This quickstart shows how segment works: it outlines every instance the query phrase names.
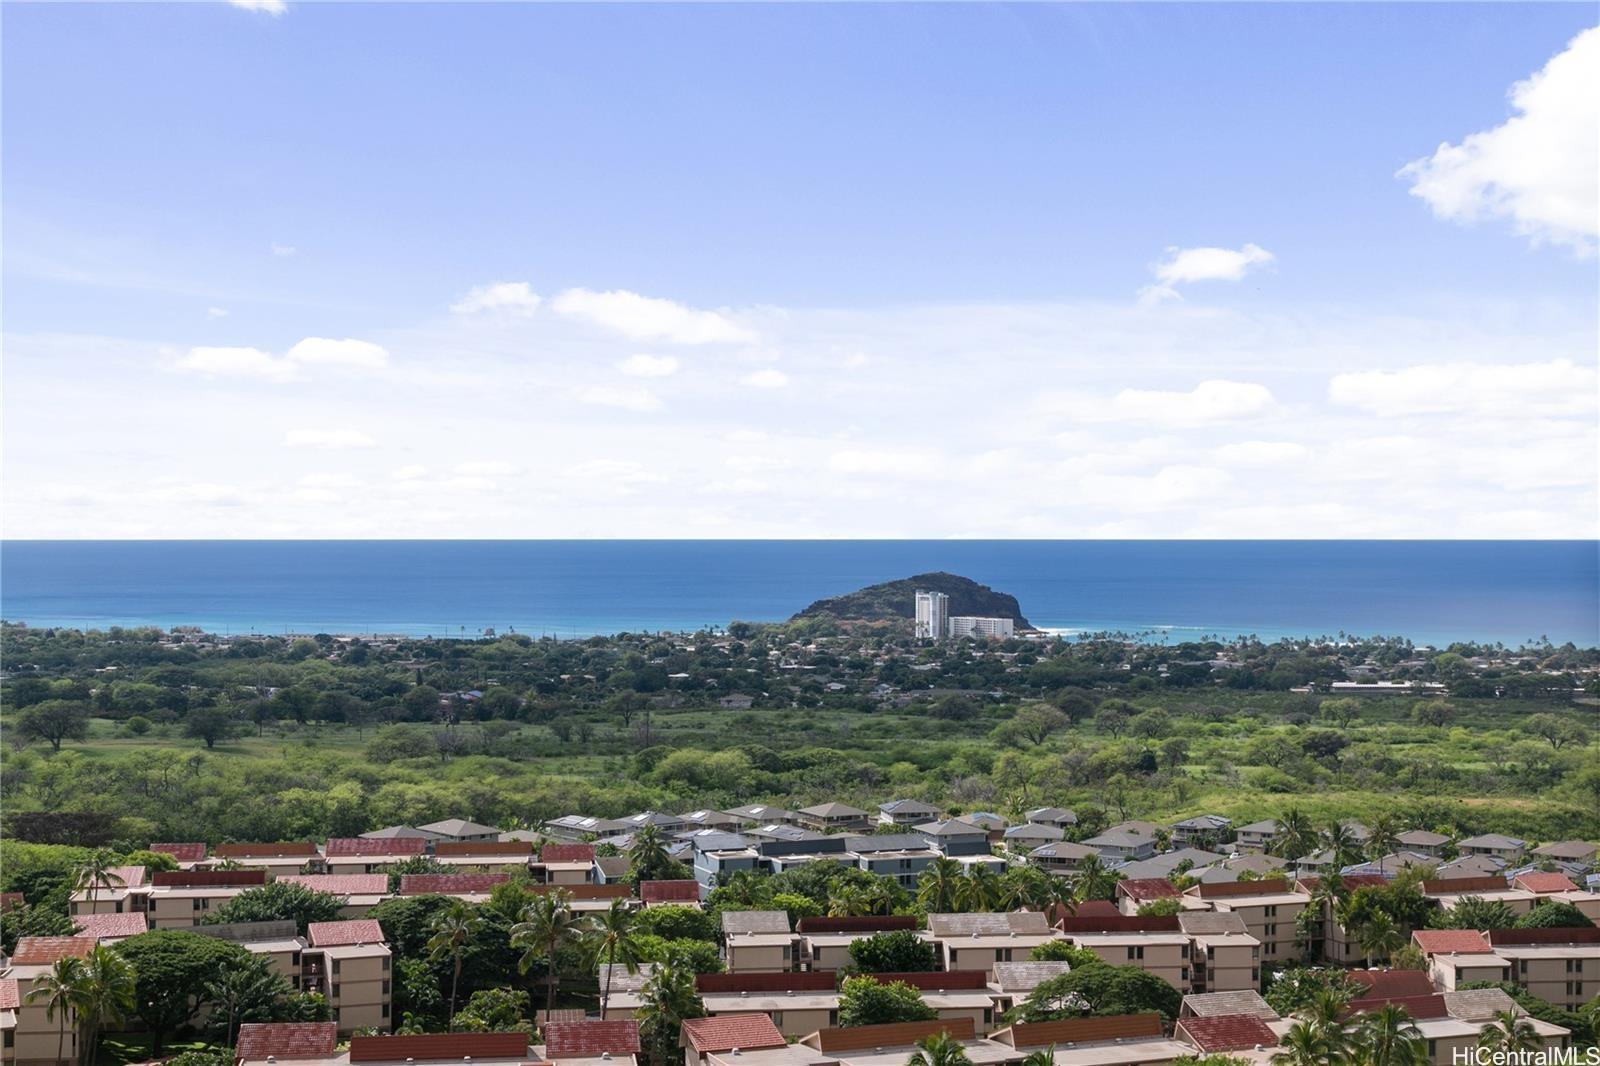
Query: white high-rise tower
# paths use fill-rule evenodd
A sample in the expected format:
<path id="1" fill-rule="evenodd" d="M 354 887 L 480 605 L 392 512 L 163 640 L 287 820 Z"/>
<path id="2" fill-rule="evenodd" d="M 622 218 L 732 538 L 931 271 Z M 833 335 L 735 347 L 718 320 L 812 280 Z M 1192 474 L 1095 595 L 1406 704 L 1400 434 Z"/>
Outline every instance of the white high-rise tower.
<path id="1" fill-rule="evenodd" d="M 917 591 L 915 607 L 915 635 L 917 639 L 943 640 L 948 634 L 948 597 L 945 593 Z"/>

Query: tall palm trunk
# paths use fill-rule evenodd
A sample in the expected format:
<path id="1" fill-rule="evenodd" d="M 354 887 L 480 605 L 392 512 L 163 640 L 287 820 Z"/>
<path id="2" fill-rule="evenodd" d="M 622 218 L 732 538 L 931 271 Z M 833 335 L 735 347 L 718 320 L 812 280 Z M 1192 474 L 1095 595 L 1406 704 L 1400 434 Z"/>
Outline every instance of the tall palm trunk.
<path id="1" fill-rule="evenodd" d="M 549 970 L 547 974 L 547 986 L 546 1025 L 550 1020 L 558 981 L 556 953 L 558 944 L 553 938 L 548 945 Z"/>
<path id="2" fill-rule="evenodd" d="M 607 1011 L 612 980 L 614 972 L 616 945 L 613 941 L 608 951 L 606 981 L 602 996 L 602 1003 L 601 1018 L 604 1019 Z"/>
<path id="3" fill-rule="evenodd" d="M 449 999 L 447 1029 L 453 1031 L 454 1016 L 460 975 L 462 968 L 462 960 L 460 954 L 457 954 L 454 963 L 451 990 Z"/>

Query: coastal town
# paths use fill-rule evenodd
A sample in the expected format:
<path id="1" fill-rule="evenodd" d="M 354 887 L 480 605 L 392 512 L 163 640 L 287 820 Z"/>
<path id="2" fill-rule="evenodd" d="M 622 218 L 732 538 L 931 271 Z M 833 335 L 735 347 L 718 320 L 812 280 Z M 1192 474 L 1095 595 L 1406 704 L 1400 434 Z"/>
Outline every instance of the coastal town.
<path id="1" fill-rule="evenodd" d="M 1373 815 L 1312 817 L 1310 795 L 1160 818 L 1126 815 L 1192 789 L 1187 752 L 1221 716 L 1197 707 L 1192 728 L 1126 698 L 1143 692 L 1239 691 L 1228 678 L 1265 659 L 1273 685 L 1316 712 L 1299 754 L 1272 756 L 1276 775 L 1311 753 L 1314 779 L 1369 720 L 1404 700 L 1404 725 L 1426 740 L 1478 700 L 1536 693 L 1548 709 L 1518 718 L 1551 751 L 1544 772 L 1583 772 L 1592 738 L 1581 716 L 1595 664 L 1577 649 L 1428 649 L 1355 639 L 1286 646 L 1215 643 L 1206 658 L 1127 637 L 1043 642 L 1019 614 L 952 614 L 949 595 L 920 588 L 901 617 L 587 643 L 590 654 L 623 649 L 626 694 L 601 694 L 612 675 L 568 672 L 517 697 L 510 715 L 582 743 L 553 708 L 585 691 L 605 713 L 640 723 L 633 760 L 653 770 L 683 761 L 681 792 L 725 802 L 617 811 L 618 790 L 568 788 L 570 806 L 496 825 L 481 820 L 488 805 L 336 835 L 247 839 L 179 810 L 71 810 L 50 768 L 92 737 L 89 712 L 123 716 L 114 736 L 177 735 L 176 722 L 129 731 L 137 709 L 121 676 L 182 680 L 193 695 L 207 659 L 236 662 L 249 643 L 184 633 L 85 638 L 9 629 L 41 661 L 8 674 L 9 728 L 36 742 L 67 694 L 83 697 L 83 722 L 60 733 L 52 761 L 12 754 L 6 795 L 24 803 L 55 779 L 56 807 L 8 810 L 0 917 L 0 1017 L 8 1063 L 348 1064 L 482 1062 L 665 1066 L 957 1066 L 961 1063 L 1332 1066 L 1337 1063 L 1456 1065 L 1472 1049 L 1592 1049 L 1600 1016 L 1600 874 L 1594 833 L 1539 833 L 1490 804 L 1464 820 L 1404 797 Z M 713 784 L 729 752 L 677 746 L 651 723 L 699 702 L 728 717 L 783 701 L 794 714 L 809 691 L 820 706 L 892 707 L 932 728 L 965 728 L 1008 699 L 1024 702 L 992 729 L 1007 759 L 1035 757 L 1090 725 L 1152 761 L 1142 799 L 1120 798 L 1125 775 L 1101 781 L 1099 802 L 1028 806 L 1023 797 L 1080 794 L 1061 755 L 1050 755 L 1022 793 L 919 788 L 887 797 L 858 780 L 818 797 L 823 777 L 797 770 L 807 789 L 727 803 L 746 788 Z M 447 650 L 427 643 L 313 637 L 288 646 L 294 661 L 404 672 L 396 716 L 433 721 L 434 742 L 509 708 L 503 670 L 467 689 L 472 664 L 423 657 Z M 226 700 L 232 722 L 201 749 L 225 748 L 294 714 L 296 684 L 265 686 Z M 421 781 L 484 757 L 423 747 L 385 754 L 411 726 L 377 723 L 365 756 L 392 767 L 416 761 Z M 305 698 L 306 728 L 348 729 L 362 705 L 354 689 L 331 724 L 327 692 Z M 943 687 L 939 679 L 988 661 L 985 683 Z M 1554 805 L 1544 825 L 1591 825 L 1576 810 Z M 185 716 L 203 721 L 215 712 L 191 694 Z M 155 834 L 185 825 L 205 830 L 185 841 Z M 1029 690 L 1066 684 L 1042 702 Z"/>

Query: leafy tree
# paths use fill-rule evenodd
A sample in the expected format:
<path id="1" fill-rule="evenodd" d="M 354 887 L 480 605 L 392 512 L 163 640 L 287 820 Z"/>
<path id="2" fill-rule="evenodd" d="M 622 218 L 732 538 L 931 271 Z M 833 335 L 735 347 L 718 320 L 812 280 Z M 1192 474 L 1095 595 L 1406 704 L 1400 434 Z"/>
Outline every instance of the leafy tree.
<path id="1" fill-rule="evenodd" d="M 884 932 L 852 941 L 848 948 L 851 959 L 856 969 L 869 973 L 901 973 L 933 971 L 937 969 L 937 958 L 932 944 L 920 938 L 913 930 L 904 929 Z"/>
<path id="2" fill-rule="evenodd" d="M 1411 714 L 1412 720 L 1419 725 L 1437 728 L 1447 727 L 1455 718 L 1457 709 L 1451 704 L 1442 700 L 1424 699 L 1414 703 Z"/>
<path id="3" fill-rule="evenodd" d="M 1271 981 L 1264 995 L 1268 1003 L 1283 1017 L 1302 1014 L 1318 998 L 1330 994 L 1347 1002 L 1357 996 L 1361 988 L 1343 969 L 1333 968 L 1298 967 L 1281 970 Z"/>
<path id="4" fill-rule="evenodd" d="M 1293 1023 L 1279 1041 L 1280 1050 L 1272 1055 L 1271 1066 L 1339 1066 L 1344 1060 L 1343 1050 L 1337 1046 L 1321 1028 L 1308 1021 L 1298 1021 Z"/>
<path id="5" fill-rule="evenodd" d="M 17 736 L 25 741 L 42 740 L 48 742 L 54 751 L 59 751 L 64 740 L 85 740 L 88 734 L 89 710 L 86 704 L 75 701 L 52 699 L 24 708 L 15 717 L 13 728 Z"/>
<path id="6" fill-rule="evenodd" d="M 693 939 L 717 942 L 719 930 L 716 916 L 697 907 L 670 904 L 648 907 L 638 912 L 636 918 L 639 933 L 652 934 L 668 940 Z"/>
<path id="7" fill-rule="evenodd" d="M 529 995 L 523 989 L 491 988 L 475 991 L 465 1005 L 455 1016 L 455 1026 L 458 1031 L 477 1032 L 497 1032 L 526 1031 L 531 1035 L 535 1027 L 528 1019 Z"/>
<path id="8" fill-rule="evenodd" d="M 235 735 L 238 723 L 226 709 L 212 706 L 195 708 L 189 712 L 184 721 L 185 736 L 203 741 L 207 749 L 213 749 L 218 741 L 229 739 Z"/>
<path id="9" fill-rule="evenodd" d="M 1479 930 L 1514 927 L 1517 917 L 1507 904 L 1498 900 L 1487 900 L 1477 896 L 1463 896 L 1450 908 L 1436 910 L 1430 917 L 1435 928 L 1475 929 Z"/>
<path id="10" fill-rule="evenodd" d="M 631 863 L 628 879 L 634 885 L 646 880 L 679 880 L 691 878 L 694 874 L 689 868 L 671 857 L 660 829 L 652 825 L 647 825 L 634 834 L 633 846 L 630 851 Z"/>
<path id="11" fill-rule="evenodd" d="M 310 922 L 337 921 L 348 898 L 314 890 L 297 883 L 275 881 L 260 887 L 249 889 L 226 901 L 202 920 L 202 924 L 217 924 L 243 922 L 294 921 L 299 935 L 306 936 Z"/>
<path id="12" fill-rule="evenodd" d="M 1182 997 L 1173 986 L 1161 978 L 1136 967 L 1114 967 L 1098 961 L 1094 964 L 1083 965 L 1063 975 L 1041 982 L 1020 1006 L 1021 1019 L 1030 1022 L 1054 1020 L 1085 1015 L 1113 1015 L 1157 1011 L 1171 1023 L 1177 1016 Z"/>
<path id="13" fill-rule="evenodd" d="M 15 950 L 17 940 L 24 936 L 73 936 L 77 927 L 65 912 L 48 906 L 22 903 L 0 913 L 0 954 L 9 954 Z"/>
<path id="14" fill-rule="evenodd" d="M 277 1020 L 279 1004 L 293 996 L 293 989 L 285 979 L 273 970 L 270 959 L 252 954 L 245 962 L 223 968 L 211 976 L 204 986 L 204 998 L 212 1006 L 211 1023 L 221 1025 L 221 1043 L 228 1048 L 234 1046 L 238 1025 L 245 1022 L 263 1022 Z"/>
<path id="15" fill-rule="evenodd" d="M 934 1020 L 938 1013 L 924 1001 L 919 990 L 903 982 L 882 983 L 870 977 L 849 977 L 842 982 L 838 1014 L 839 1026 L 845 1027 L 915 1021 Z"/>
<path id="16" fill-rule="evenodd" d="M 396 953 L 393 965 L 393 1009 L 400 1018 L 408 1019 L 422 1032 L 432 1028 L 444 1020 L 445 1002 L 437 976 L 427 959 L 420 957 L 407 957 Z"/>
<path id="17" fill-rule="evenodd" d="M 1562 901 L 1546 901 L 1536 906 L 1527 914 L 1516 920 L 1515 925 L 1520 928 L 1592 928 L 1596 924 L 1573 904 Z M 1500 928 L 1496 926 L 1484 926 L 1476 928 Z"/>
<path id="18" fill-rule="evenodd" d="M 431 934 L 427 943 L 428 957 L 433 961 L 449 960 L 451 967 L 451 983 L 447 1012 L 447 1026 L 453 1029 L 456 1002 L 466 947 L 474 935 L 481 929 L 482 919 L 469 904 L 457 899 L 438 912 L 430 924 Z"/>
<path id="19" fill-rule="evenodd" d="M 135 1013 L 151 1033 L 153 1054 L 160 1056 L 166 1040 L 174 1031 L 189 1024 L 204 1001 L 203 990 L 213 975 L 225 969 L 247 966 L 250 954 L 236 944 L 179 930 L 157 930 L 135 936 L 117 945 L 117 950 L 133 967 L 137 991 Z"/>
<path id="20" fill-rule="evenodd" d="M 1097 963 L 1103 963 L 1099 956 L 1089 949 L 1078 947 L 1064 939 L 1056 939 L 1037 946 L 1030 952 L 1029 959 L 1033 961 L 1066 961 L 1075 969 Z"/>

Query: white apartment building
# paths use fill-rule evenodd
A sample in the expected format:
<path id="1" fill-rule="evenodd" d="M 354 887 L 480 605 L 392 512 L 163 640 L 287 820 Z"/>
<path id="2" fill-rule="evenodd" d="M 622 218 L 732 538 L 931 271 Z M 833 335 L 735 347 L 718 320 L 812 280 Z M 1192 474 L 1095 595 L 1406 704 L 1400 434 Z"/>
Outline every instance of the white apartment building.
<path id="1" fill-rule="evenodd" d="M 949 624 L 949 599 L 946 594 L 935 592 L 917 591 L 915 595 L 915 638 L 920 639 L 942 640 L 947 635 Z"/>
<path id="2" fill-rule="evenodd" d="M 1001 618 L 966 616 L 956 616 L 949 618 L 949 637 L 956 639 L 966 638 L 987 639 L 1011 639 L 1014 635 L 1014 621 L 1009 618 Z"/>

